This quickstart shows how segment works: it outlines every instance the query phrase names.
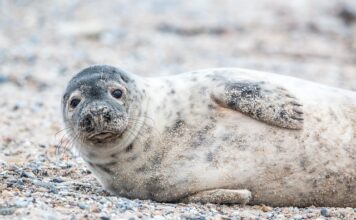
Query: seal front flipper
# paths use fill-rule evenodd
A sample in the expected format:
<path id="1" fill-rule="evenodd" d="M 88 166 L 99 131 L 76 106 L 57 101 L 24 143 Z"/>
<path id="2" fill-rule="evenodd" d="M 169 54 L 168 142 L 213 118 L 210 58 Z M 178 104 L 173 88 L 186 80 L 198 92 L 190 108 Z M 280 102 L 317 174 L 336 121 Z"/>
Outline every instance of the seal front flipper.
<path id="1" fill-rule="evenodd" d="M 234 81 L 227 82 L 222 85 L 217 87 L 211 95 L 212 98 L 215 102 L 223 107 L 239 111 L 257 120 L 259 120 L 269 124 L 285 128 L 298 130 L 303 128 L 303 111 L 302 106 L 296 97 L 290 94 L 289 91 L 281 87 L 275 86 L 273 84 L 264 82 L 257 82 L 246 80 Z"/>
<path id="2" fill-rule="evenodd" d="M 206 204 L 204 203 L 224 204 L 239 204 L 244 205 L 248 203 L 252 197 L 250 191 L 245 189 L 243 190 L 221 189 L 213 189 L 215 190 L 211 190 L 203 191 L 187 197 L 181 200 L 182 202 L 187 203 L 201 203 Z"/>

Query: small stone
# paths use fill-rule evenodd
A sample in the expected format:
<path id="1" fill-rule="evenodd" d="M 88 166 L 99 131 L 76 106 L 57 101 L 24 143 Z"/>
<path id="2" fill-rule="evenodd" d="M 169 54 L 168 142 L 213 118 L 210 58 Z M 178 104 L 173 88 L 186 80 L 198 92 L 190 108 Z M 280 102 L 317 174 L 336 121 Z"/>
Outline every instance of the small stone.
<path id="1" fill-rule="evenodd" d="M 107 200 L 103 198 L 99 201 L 102 205 L 103 204 L 107 203 Z"/>
<path id="2" fill-rule="evenodd" d="M 320 212 L 322 216 L 327 217 L 331 216 L 330 215 L 330 213 L 328 209 L 326 208 L 321 208 Z"/>
<path id="3" fill-rule="evenodd" d="M 349 25 L 356 21 L 356 7 L 351 7 L 351 5 L 343 5 L 339 10 L 338 16 L 342 19 L 345 24 Z"/>
<path id="4" fill-rule="evenodd" d="M 15 206 L 18 208 L 25 208 L 29 205 L 31 201 L 29 200 L 18 200 L 15 202 Z"/>
<path id="5" fill-rule="evenodd" d="M 7 187 L 12 187 L 16 184 L 17 180 L 18 179 L 14 179 L 10 178 L 12 179 L 8 179 L 6 183 L 7 185 Z"/>
<path id="6" fill-rule="evenodd" d="M 263 212 L 267 212 L 272 211 L 272 208 L 268 206 L 262 205 L 261 209 Z"/>
<path id="7" fill-rule="evenodd" d="M 58 192 L 58 190 L 53 186 L 50 187 L 48 192 L 50 193 L 57 194 Z"/>
<path id="8" fill-rule="evenodd" d="M 300 215 L 297 215 L 293 216 L 293 219 L 296 220 L 302 220 L 303 218 L 304 217 Z"/>
<path id="9" fill-rule="evenodd" d="M 30 168 L 33 173 L 38 173 L 41 169 L 40 170 L 40 165 L 38 163 L 32 162 L 29 164 L 28 163 L 28 168 Z"/>
<path id="10" fill-rule="evenodd" d="M 20 176 L 23 177 L 27 178 L 31 178 L 32 179 L 37 177 L 31 172 L 29 172 L 23 171 Z"/>
<path id="11" fill-rule="evenodd" d="M 100 208 L 96 205 L 92 205 L 90 208 L 90 212 L 100 213 L 98 212 L 100 212 Z"/>
<path id="12" fill-rule="evenodd" d="M 87 209 L 88 207 L 89 206 L 83 203 L 79 203 L 78 205 L 80 209 Z"/>
<path id="13" fill-rule="evenodd" d="M 72 164 L 68 162 L 68 163 L 58 165 L 63 169 L 68 169 L 74 166 Z"/>
<path id="14" fill-rule="evenodd" d="M 12 215 L 15 211 L 16 209 L 13 207 L 0 207 L 0 215 L 4 215 L 2 216 L 8 215 Z"/>
<path id="15" fill-rule="evenodd" d="M 3 75 L 0 74 L 0 84 L 5 83 L 9 81 L 8 78 Z"/>
<path id="16" fill-rule="evenodd" d="M 103 220 L 110 220 L 110 217 L 105 216 L 101 216 L 100 219 Z"/>
<path id="17" fill-rule="evenodd" d="M 273 212 L 269 212 L 268 214 L 267 212 L 267 217 L 268 219 L 272 219 L 274 217 L 274 213 Z"/>
<path id="18" fill-rule="evenodd" d="M 151 219 L 154 220 L 162 220 L 167 219 L 162 216 L 155 216 Z M 193 218 L 188 218 L 191 219 Z"/>
<path id="19" fill-rule="evenodd" d="M 42 193 L 47 192 L 48 192 L 48 190 L 44 188 L 38 188 L 37 187 L 36 192 L 44 192 Z"/>
<path id="20" fill-rule="evenodd" d="M 52 179 L 52 182 L 57 183 L 61 183 L 65 181 L 60 177 L 56 177 Z"/>
<path id="21" fill-rule="evenodd" d="M 9 197 L 13 196 L 13 192 L 12 192 L 8 190 L 3 190 L 2 192 L 2 196 L 5 197 Z"/>
<path id="22" fill-rule="evenodd" d="M 128 202 L 120 202 L 116 204 L 116 208 L 117 208 L 122 212 L 126 211 L 127 210 L 132 210 L 133 208 L 132 204 Z"/>
<path id="23" fill-rule="evenodd" d="M 10 165 L 8 168 L 9 171 L 13 171 L 17 172 L 21 169 L 17 166 L 15 165 Z"/>
<path id="24" fill-rule="evenodd" d="M 46 182 L 37 180 L 36 180 L 32 182 L 34 183 L 33 184 L 36 186 L 45 188 L 50 189 L 52 187 L 54 187 L 53 183 Z"/>

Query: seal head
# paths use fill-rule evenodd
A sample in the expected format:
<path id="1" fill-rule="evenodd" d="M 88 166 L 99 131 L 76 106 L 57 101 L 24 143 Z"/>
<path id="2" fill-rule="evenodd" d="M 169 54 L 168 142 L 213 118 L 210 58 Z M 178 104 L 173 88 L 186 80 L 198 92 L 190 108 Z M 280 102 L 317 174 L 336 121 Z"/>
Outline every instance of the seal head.
<path id="1" fill-rule="evenodd" d="M 128 100 L 131 94 L 129 93 L 130 81 L 126 73 L 116 68 L 108 66 L 93 66 L 85 69 L 78 73 L 69 83 L 62 100 L 62 112 L 66 127 L 70 129 L 75 139 L 79 140 L 87 145 L 90 144 L 98 146 L 117 140 L 124 132 L 127 128 L 129 120 L 129 111 L 130 105 Z"/>

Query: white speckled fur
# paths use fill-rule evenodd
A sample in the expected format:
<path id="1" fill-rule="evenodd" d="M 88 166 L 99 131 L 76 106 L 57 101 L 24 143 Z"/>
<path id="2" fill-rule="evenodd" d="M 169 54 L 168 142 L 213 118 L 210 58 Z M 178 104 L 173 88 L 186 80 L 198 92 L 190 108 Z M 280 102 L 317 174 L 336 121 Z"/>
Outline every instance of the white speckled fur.
<path id="1" fill-rule="evenodd" d="M 105 187 L 118 194 L 132 198 L 152 199 L 160 201 L 176 201 L 203 190 L 218 189 L 249 189 L 252 193 L 251 204 L 265 204 L 279 206 L 306 206 L 310 205 L 329 206 L 349 206 L 356 207 L 356 93 L 326 86 L 286 76 L 240 69 L 208 69 L 171 76 L 146 78 L 134 76 L 138 88 L 147 90 L 142 102 L 144 124 L 137 133 L 132 152 L 118 155 L 116 159 L 117 164 L 111 168 L 116 175 L 108 175 L 97 170 L 93 171 Z M 211 99 L 211 95 L 217 87 L 216 82 L 208 79 L 208 75 L 222 76 L 231 81 L 249 80 L 254 81 L 265 81 L 277 86 L 283 87 L 292 94 L 303 104 L 304 118 L 303 128 L 299 130 L 292 130 L 271 125 L 254 119 L 237 111 L 219 106 Z M 103 151 L 100 156 L 107 162 L 110 153 Z M 202 132 L 201 140 L 197 139 L 198 132 Z M 146 144 L 150 149 L 144 150 Z"/>

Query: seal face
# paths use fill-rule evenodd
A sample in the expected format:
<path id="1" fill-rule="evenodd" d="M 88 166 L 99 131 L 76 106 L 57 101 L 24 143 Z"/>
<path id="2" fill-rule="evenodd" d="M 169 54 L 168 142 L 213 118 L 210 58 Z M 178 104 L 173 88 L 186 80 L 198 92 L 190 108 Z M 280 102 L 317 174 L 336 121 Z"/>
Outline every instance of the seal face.
<path id="1" fill-rule="evenodd" d="M 275 206 L 356 206 L 356 158 L 356 96 L 354 92 L 328 87 L 289 77 L 239 69 L 208 69 L 165 77 L 154 77 L 146 78 L 127 73 L 114 67 L 104 65 L 85 68 L 70 81 L 63 97 L 62 106 L 64 122 L 79 152 L 101 184 L 114 194 L 130 198 L 149 199 L 167 202 L 237 203 L 264 204 Z"/>
<path id="2" fill-rule="evenodd" d="M 100 145 L 114 141 L 120 137 L 127 128 L 129 115 L 128 114 L 130 94 L 128 93 L 129 81 L 119 70 L 106 66 L 93 66 L 82 71 L 70 81 L 67 90 L 63 97 L 63 115 L 65 119 L 66 126 L 70 128 L 77 138 L 83 142 Z"/>

